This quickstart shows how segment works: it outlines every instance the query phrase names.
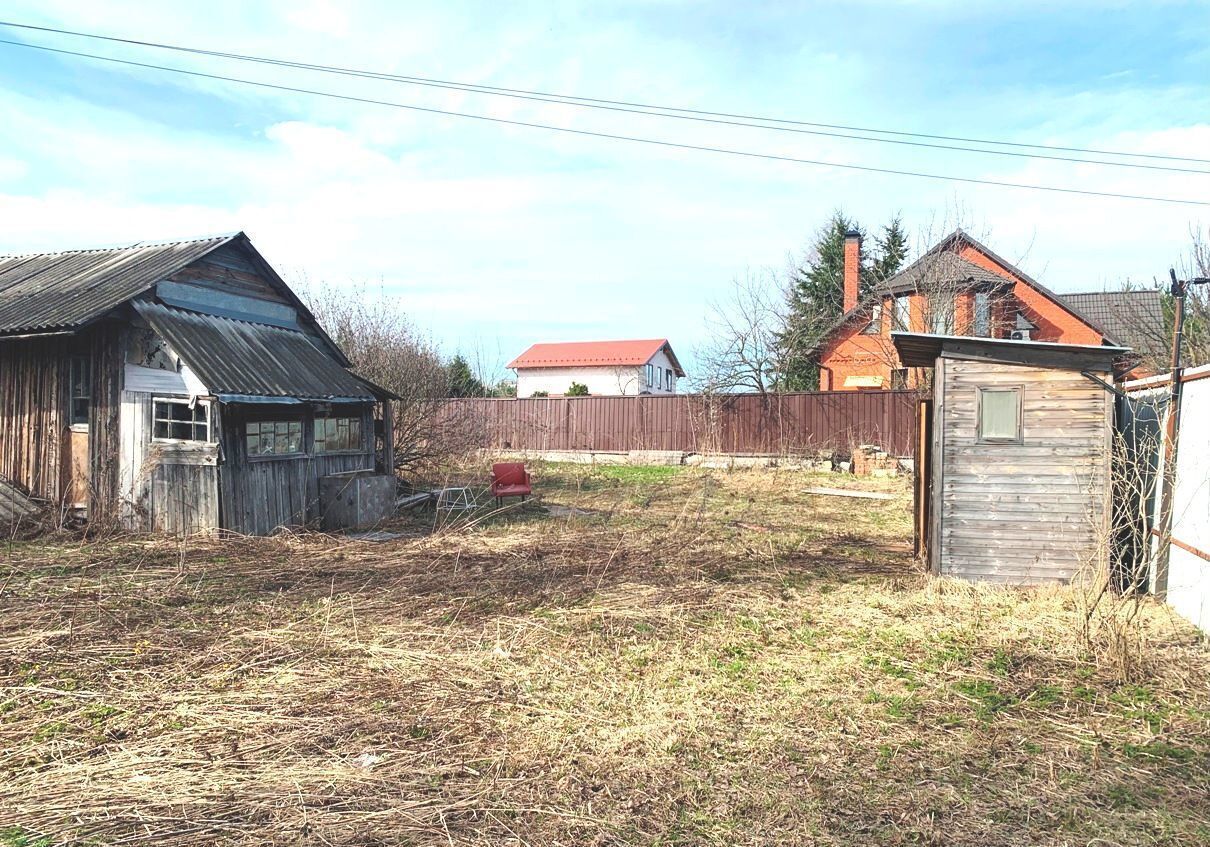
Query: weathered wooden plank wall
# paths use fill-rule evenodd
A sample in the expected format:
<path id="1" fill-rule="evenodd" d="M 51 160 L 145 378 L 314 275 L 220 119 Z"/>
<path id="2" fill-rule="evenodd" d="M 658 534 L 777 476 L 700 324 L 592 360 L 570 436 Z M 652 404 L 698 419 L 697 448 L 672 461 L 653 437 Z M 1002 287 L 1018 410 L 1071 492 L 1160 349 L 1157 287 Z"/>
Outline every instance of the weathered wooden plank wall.
<path id="1" fill-rule="evenodd" d="M 946 360 L 939 376 L 944 386 L 934 425 L 943 427 L 936 485 L 940 502 L 939 533 L 940 573 L 975 580 L 994 580 L 1020 583 L 1070 580 L 1089 564 L 1102 564 L 1107 554 L 1112 394 L 1077 372 L 972 361 Z M 981 444 L 977 438 L 978 388 L 1022 386 L 1022 442 Z"/>
<path id="2" fill-rule="evenodd" d="M 66 341 L 62 338 L 0 341 L 0 475 L 23 487 L 36 496 L 58 502 L 65 494 L 70 471 L 67 446 L 68 428 L 67 406 L 69 358 Z"/>
<path id="3" fill-rule="evenodd" d="M 745 394 L 706 396 L 700 395 L 451 400 L 441 412 L 444 425 L 466 433 L 477 446 L 494 449 L 623 451 L 652 450 L 793 455 L 820 449 L 848 448 L 856 444 L 877 444 L 898 456 L 912 455 L 916 393 L 909 391 L 825 392 L 772 395 Z"/>
<path id="4" fill-rule="evenodd" d="M 89 475 L 89 520 L 93 522 L 106 521 L 117 517 L 119 498 L 119 472 L 121 448 L 120 435 L 120 418 L 127 336 L 125 329 L 116 325 L 103 325 L 88 334 L 87 352 L 91 362 L 91 396 L 88 439 Z"/>
<path id="5" fill-rule="evenodd" d="M 269 410 L 235 406 L 223 406 L 221 423 L 223 462 L 219 469 L 219 489 L 221 500 L 221 525 L 223 529 L 250 535 L 267 535 L 281 527 L 303 526 L 320 518 L 319 478 L 333 473 L 374 468 L 375 458 L 373 450 L 276 458 L 247 457 L 243 425 L 246 419 L 273 418 Z M 302 419 L 304 425 L 303 444 L 312 444 L 313 418 L 305 407 L 286 408 L 282 414 Z M 372 421 L 369 405 L 361 408 L 363 433 L 367 443 L 372 448 Z"/>

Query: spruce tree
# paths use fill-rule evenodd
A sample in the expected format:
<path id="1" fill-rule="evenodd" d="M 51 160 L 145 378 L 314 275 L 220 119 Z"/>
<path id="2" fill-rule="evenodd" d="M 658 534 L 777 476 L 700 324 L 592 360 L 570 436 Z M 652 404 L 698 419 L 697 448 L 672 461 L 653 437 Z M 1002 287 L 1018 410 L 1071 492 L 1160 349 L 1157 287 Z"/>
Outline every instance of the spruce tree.
<path id="1" fill-rule="evenodd" d="M 458 353 L 447 365 L 447 374 L 449 389 L 449 396 L 457 398 L 485 396 L 486 392 L 485 386 L 474 374 L 465 358 Z"/>
<path id="2" fill-rule="evenodd" d="M 888 225 L 884 226 L 882 234 L 877 240 L 877 254 L 872 263 L 872 273 L 875 283 L 880 283 L 894 276 L 901 269 L 909 252 L 908 237 L 902 225 L 900 216 L 896 215 Z"/>
<path id="3" fill-rule="evenodd" d="M 865 230 L 838 208 L 817 234 L 802 263 L 793 272 L 789 285 L 786 320 L 778 336 L 779 356 L 779 372 L 774 385 L 778 391 L 816 390 L 818 386 L 818 366 L 811 355 L 816 344 L 843 314 L 844 280 L 844 246 L 846 234 L 853 230 L 864 236 L 858 290 L 859 300 L 868 294 L 880 283 L 898 272 L 908 253 L 907 235 L 898 215 L 882 228 L 882 233 L 872 244 L 864 241 Z"/>

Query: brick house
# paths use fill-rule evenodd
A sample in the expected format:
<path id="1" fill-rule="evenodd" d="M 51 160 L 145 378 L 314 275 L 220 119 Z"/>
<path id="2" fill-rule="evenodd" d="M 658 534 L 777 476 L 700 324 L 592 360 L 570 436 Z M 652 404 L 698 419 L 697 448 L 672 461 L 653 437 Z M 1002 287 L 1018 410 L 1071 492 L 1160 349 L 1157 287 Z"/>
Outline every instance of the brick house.
<path id="1" fill-rule="evenodd" d="M 878 284 L 874 291 L 859 299 L 861 236 L 855 232 L 847 233 L 845 246 L 843 315 L 824 334 L 814 353 L 820 368 L 820 390 L 869 390 L 917 387 L 923 373 L 902 366 L 889 335 L 894 331 L 1090 345 L 1131 346 L 1131 338 L 1162 337 L 1163 318 L 1159 291 L 1124 291 L 1058 295 L 960 229 L 945 238 L 900 273 Z"/>

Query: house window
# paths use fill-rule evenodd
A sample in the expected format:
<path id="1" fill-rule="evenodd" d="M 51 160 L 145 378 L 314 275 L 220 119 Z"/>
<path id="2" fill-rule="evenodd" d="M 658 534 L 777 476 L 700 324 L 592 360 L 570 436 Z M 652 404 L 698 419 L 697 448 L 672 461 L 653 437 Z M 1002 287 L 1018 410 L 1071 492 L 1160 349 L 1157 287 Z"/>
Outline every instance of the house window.
<path id="1" fill-rule="evenodd" d="M 973 335 L 980 337 L 989 337 L 991 333 L 991 301 L 990 294 L 986 292 L 977 292 L 974 296 L 974 308 Z"/>
<path id="2" fill-rule="evenodd" d="M 153 399 L 153 441 L 173 441 L 210 442 L 209 404 L 204 401 L 192 401 L 181 399 Z"/>
<path id="3" fill-rule="evenodd" d="M 890 390 L 905 390 L 908 386 L 908 369 L 904 368 L 896 368 L 891 370 Z"/>
<path id="4" fill-rule="evenodd" d="M 91 373 L 90 360 L 83 356 L 75 356 L 70 359 L 70 424 L 75 425 L 87 425 L 89 421 L 89 413 L 91 402 Z"/>
<path id="5" fill-rule="evenodd" d="M 931 321 L 932 332 L 935 334 L 948 335 L 953 334 L 954 320 L 954 305 L 948 304 L 932 304 L 931 309 L 932 314 Z"/>
<path id="6" fill-rule="evenodd" d="M 670 392 L 673 390 L 673 373 L 670 369 L 665 371 L 665 389 Z"/>
<path id="7" fill-rule="evenodd" d="M 911 331 L 910 297 L 906 296 L 900 296 L 895 298 L 894 308 L 895 308 L 894 314 L 896 329 L 903 331 Z"/>
<path id="8" fill-rule="evenodd" d="M 316 453 L 327 453 L 347 451 L 360 451 L 364 449 L 361 428 L 362 420 L 358 417 L 317 417 L 315 421 L 314 436 L 314 449 Z"/>
<path id="9" fill-rule="evenodd" d="M 1022 388 L 978 388 L 978 440 L 982 442 L 997 443 L 995 442 L 1018 443 L 1022 441 Z"/>
<path id="10" fill-rule="evenodd" d="M 653 365 L 649 364 L 646 367 L 646 381 L 647 389 L 650 390 L 656 385 L 654 373 L 655 373 L 655 369 Z"/>
<path id="11" fill-rule="evenodd" d="M 283 456 L 301 454 L 303 450 L 303 433 L 301 421 L 255 421 L 244 424 L 248 456 Z"/>
<path id="12" fill-rule="evenodd" d="M 869 322 L 862 331 L 863 334 L 873 335 L 881 333 L 882 315 L 882 303 L 874 303 L 871 309 L 871 314 Z"/>

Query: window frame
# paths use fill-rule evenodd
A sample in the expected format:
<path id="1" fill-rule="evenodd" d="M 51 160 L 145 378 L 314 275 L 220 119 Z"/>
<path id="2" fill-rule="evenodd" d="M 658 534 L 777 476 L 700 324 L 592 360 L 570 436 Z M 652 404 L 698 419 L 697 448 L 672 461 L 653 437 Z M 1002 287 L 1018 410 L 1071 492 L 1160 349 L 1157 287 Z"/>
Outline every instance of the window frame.
<path id="1" fill-rule="evenodd" d="M 942 308 L 939 304 L 935 304 L 930 315 L 930 330 L 932 334 L 943 335 L 954 335 L 956 323 L 956 304 L 950 303 L 947 308 Z"/>
<path id="2" fill-rule="evenodd" d="M 666 369 L 665 374 L 665 390 L 669 392 L 673 391 L 673 371 L 670 369 Z"/>
<path id="3" fill-rule="evenodd" d="M 883 302 L 880 300 L 871 305 L 871 312 L 869 321 L 861 331 L 862 335 L 876 335 L 881 334 L 883 318 Z"/>
<path id="4" fill-rule="evenodd" d="M 976 391 L 976 440 L 978 444 L 1023 444 L 1023 421 L 1024 385 L 997 385 L 995 386 L 977 386 Z M 1015 435 L 1011 437 L 989 436 L 984 435 L 984 393 L 1010 393 L 1016 396 L 1016 405 Z"/>
<path id="5" fill-rule="evenodd" d="M 646 390 L 649 392 L 653 390 L 654 382 L 654 376 L 655 366 L 649 362 L 646 366 Z"/>
<path id="6" fill-rule="evenodd" d="M 972 307 L 971 333 L 973 337 L 992 338 L 992 300 L 990 292 L 976 291 L 973 296 Z M 980 325 L 982 321 L 982 332 Z"/>
<path id="7" fill-rule="evenodd" d="M 307 446 L 308 437 L 306 420 L 301 417 L 277 417 L 273 418 L 262 418 L 243 420 L 241 430 L 245 460 L 250 462 L 295 459 L 308 457 Z M 300 428 L 298 444 L 300 449 L 294 452 L 282 453 L 253 453 L 248 449 L 249 425 L 260 426 L 264 424 L 271 424 L 275 426 L 280 423 L 287 423 L 287 437 L 289 437 L 288 424 L 298 424 Z M 258 430 L 257 436 L 262 435 Z"/>
<path id="8" fill-rule="evenodd" d="M 214 431 L 213 408 L 209 401 L 196 398 L 161 396 L 153 396 L 151 410 L 151 442 L 157 444 L 197 445 L 214 443 Z M 165 404 L 185 406 L 195 413 L 198 408 L 205 408 L 205 440 L 200 440 L 195 438 L 185 439 L 156 436 L 156 424 L 162 421 L 169 424 L 169 432 L 173 423 L 188 424 L 194 432 L 199 424 L 196 418 L 186 421 L 160 417 L 157 413 L 158 404 Z"/>
<path id="9" fill-rule="evenodd" d="M 311 450 L 313 455 L 333 455 L 367 453 L 366 440 L 367 428 L 363 414 L 329 414 L 317 414 L 312 417 L 311 438 Z M 320 422 L 327 420 L 344 420 L 352 422 L 356 422 L 358 430 L 358 446 L 338 449 L 321 449 L 317 438 Z M 324 442 L 326 445 L 327 437 L 325 432 Z"/>
<path id="10" fill-rule="evenodd" d="M 69 357 L 68 378 L 68 419 L 70 427 L 81 428 L 87 428 L 90 420 L 92 403 L 91 392 L 91 378 L 92 374 L 91 359 L 85 355 L 73 355 Z M 84 401 L 84 413 L 83 418 L 79 419 L 76 413 L 76 403 L 80 400 Z M 83 393 L 77 393 L 77 385 L 83 385 Z"/>
<path id="11" fill-rule="evenodd" d="M 893 319 L 893 325 L 896 330 L 904 332 L 911 332 L 912 328 L 911 324 L 912 320 L 911 299 L 911 294 L 905 294 L 901 295 L 896 295 L 893 299 L 892 311 Z"/>

